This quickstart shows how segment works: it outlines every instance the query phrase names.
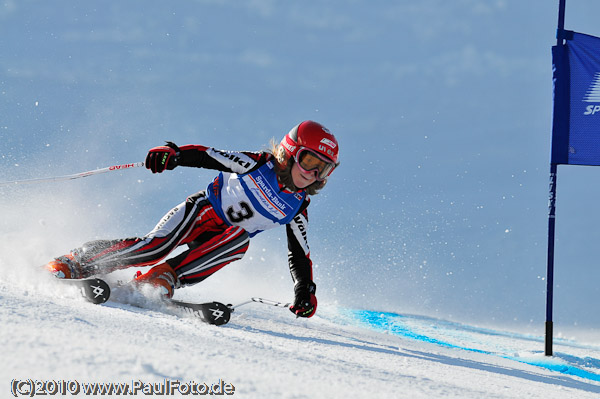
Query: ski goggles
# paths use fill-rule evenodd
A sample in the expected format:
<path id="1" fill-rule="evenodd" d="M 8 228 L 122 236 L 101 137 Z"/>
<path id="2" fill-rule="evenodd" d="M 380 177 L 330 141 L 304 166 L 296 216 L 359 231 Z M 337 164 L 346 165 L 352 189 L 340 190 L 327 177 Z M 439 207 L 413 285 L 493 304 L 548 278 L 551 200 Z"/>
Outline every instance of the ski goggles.
<path id="1" fill-rule="evenodd" d="M 300 148 L 295 157 L 296 162 L 301 170 L 306 173 L 317 171 L 316 175 L 317 181 L 323 181 L 330 175 L 337 165 L 319 154 L 307 148 Z"/>

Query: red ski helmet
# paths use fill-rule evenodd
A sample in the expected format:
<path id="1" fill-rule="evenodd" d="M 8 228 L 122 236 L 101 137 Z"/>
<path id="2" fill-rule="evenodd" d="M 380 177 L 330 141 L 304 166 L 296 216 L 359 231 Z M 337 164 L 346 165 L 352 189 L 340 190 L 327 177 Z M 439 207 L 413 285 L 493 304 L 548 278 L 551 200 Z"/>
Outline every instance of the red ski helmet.
<path id="1" fill-rule="evenodd" d="M 309 150 L 315 153 L 320 157 L 331 162 L 334 167 L 339 166 L 338 156 L 339 150 L 338 143 L 335 137 L 327 128 L 316 122 L 308 120 L 297 125 L 281 140 L 280 147 L 285 153 L 284 157 L 285 161 L 296 157 L 301 150 Z M 331 168 L 328 175 L 335 169 Z"/>

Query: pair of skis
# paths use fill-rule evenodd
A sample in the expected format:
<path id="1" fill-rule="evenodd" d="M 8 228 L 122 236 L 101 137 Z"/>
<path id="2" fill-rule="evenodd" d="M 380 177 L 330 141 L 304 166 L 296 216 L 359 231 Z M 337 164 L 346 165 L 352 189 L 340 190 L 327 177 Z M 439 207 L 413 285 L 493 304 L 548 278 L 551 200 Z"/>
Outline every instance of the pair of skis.
<path id="1" fill-rule="evenodd" d="M 230 304 L 226 305 L 220 302 L 193 303 L 175 300 L 168 300 L 166 303 L 170 306 L 180 309 L 197 317 L 206 323 L 214 325 L 223 325 L 229 322 L 232 312 L 237 308 L 244 305 L 255 302 L 280 307 L 289 307 L 291 303 L 283 303 L 260 298 L 254 297 L 247 301 L 234 306 Z M 96 304 L 101 304 L 106 302 L 110 297 L 110 287 L 104 280 L 97 278 L 89 278 L 85 279 L 57 279 L 63 283 L 73 285 L 79 288 L 83 296 L 90 302 Z"/>

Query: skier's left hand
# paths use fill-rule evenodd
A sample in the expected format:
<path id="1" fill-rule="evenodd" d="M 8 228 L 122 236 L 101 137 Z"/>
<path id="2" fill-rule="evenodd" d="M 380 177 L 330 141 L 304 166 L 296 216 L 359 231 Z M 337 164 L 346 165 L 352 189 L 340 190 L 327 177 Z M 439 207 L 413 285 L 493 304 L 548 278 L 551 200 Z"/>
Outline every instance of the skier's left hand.
<path id="1" fill-rule="evenodd" d="M 316 312 L 317 306 L 317 299 L 315 295 L 316 289 L 316 285 L 312 282 L 303 284 L 296 284 L 294 288 L 295 294 L 295 299 L 293 305 L 289 308 L 291 312 L 295 314 L 299 317 L 311 318 Z"/>
<path id="2" fill-rule="evenodd" d="M 178 146 L 171 142 L 166 142 L 166 145 L 152 148 L 148 152 L 145 163 L 146 168 L 151 170 L 154 173 L 162 173 L 165 169 L 170 170 L 174 169 L 178 165 L 180 154 L 180 150 Z"/>

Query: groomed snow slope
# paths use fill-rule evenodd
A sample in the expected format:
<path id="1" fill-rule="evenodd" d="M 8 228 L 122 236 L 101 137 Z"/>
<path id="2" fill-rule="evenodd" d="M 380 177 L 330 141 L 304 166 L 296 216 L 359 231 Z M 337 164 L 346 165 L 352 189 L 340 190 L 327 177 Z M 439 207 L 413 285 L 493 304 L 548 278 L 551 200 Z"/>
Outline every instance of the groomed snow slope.
<path id="1" fill-rule="evenodd" d="M 0 343 L 4 353 L 1 367 L 2 397 L 8 397 L 13 380 L 74 381 L 81 383 L 107 382 L 135 384 L 174 381 L 214 384 L 221 380 L 235 387 L 233 398 L 361 398 L 367 397 L 405 398 L 596 398 L 600 396 L 598 373 L 600 366 L 600 348 L 569 341 L 558 341 L 555 348 L 557 356 L 548 362 L 539 351 L 543 347 L 539 338 L 472 327 L 419 316 L 405 316 L 340 308 L 322 303 L 318 315 L 309 320 L 295 319 L 287 310 L 260 304 L 252 304 L 237 309 L 228 325 L 219 327 L 207 325 L 192 317 L 182 317 L 168 313 L 155 306 L 148 309 L 112 301 L 104 305 L 92 305 L 79 298 L 77 292 L 42 280 L 24 286 L 1 280 Z M 184 299 L 208 300 L 194 296 L 198 291 L 183 291 Z M 81 390 L 77 397 L 87 397 Z"/>

